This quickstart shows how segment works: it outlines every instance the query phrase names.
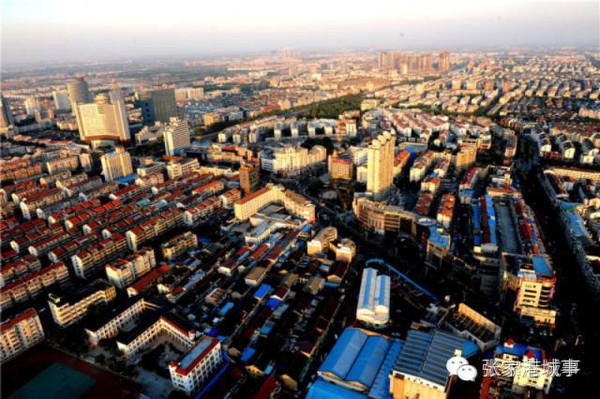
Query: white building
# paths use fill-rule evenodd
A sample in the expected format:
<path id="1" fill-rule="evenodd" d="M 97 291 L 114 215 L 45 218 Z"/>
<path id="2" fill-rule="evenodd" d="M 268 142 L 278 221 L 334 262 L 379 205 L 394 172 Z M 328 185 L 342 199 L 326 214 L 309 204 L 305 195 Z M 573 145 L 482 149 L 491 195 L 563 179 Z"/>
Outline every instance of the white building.
<path id="1" fill-rule="evenodd" d="M 184 391 L 189 395 L 199 390 L 217 369 L 223 360 L 221 349 L 221 345 L 218 339 L 209 336 L 205 336 L 178 362 L 170 362 L 169 369 L 172 383 L 174 388 Z"/>
<path id="2" fill-rule="evenodd" d="M 44 340 L 44 331 L 38 315 L 35 309 L 31 308 L 11 318 L 4 320 L 0 326 L 0 360 L 4 361 L 13 357 Z"/>
<path id="3" fill-rule="evenodd" d="M 115 151 L 102 156 L 101 160 L 103 175 L 106 181 L 112 181 L 122 177 L 128 176 L 133 173 L 133 169 L 130 154 L 121 147 L 117 147 Z"/>
<path id="4" fill-rule="evenodd" d="M 78 291 L 62 297 L 54 294 L 50 294 L 48 302 L 51 314 L 56 324 L 62 327 L 66 327 L 75 323 L 86 315 L 90 305 L 97 304 L 105 304 L 113 301 L 116 297 L 116 292 L 115 287 L 103 280 L 99 279 L 94 282 L 84 287 Z"/>
<path id="5" fill-rule="evenodd" d="M 164 131 L 164 141 L 166 154 L 170 156 L 175 155 L 179 155 L 180 151 L 184 149 L 189 148 L 191 144 L 190 137 L 191 134 L 189 125 L 187 121 L 184 121 L 177 118 L 171 118 L 169 123 Z"/>
<path id="6" fill-rule="evenodd" d="M 26 112 L 28 116 L 33 116 L 37 113 L 41 112 L 41 107 L 39 101 L 36 97 L 30 97 L 25 100 L 24 104 L 26 109 Z"/>
<path id="7" fill-rule="evenodd" d="M 66 91 L 53 91 L 53 95 L 54 105 L 57 111 L 65 111 L 70 110 L 71 106 L 68 94 Z"/>
<path id="8" fill-rule="evenodd" d="M 289 176 L 297 175 L 320 163 L 324 162 L 327 156 L 327 152 L 325 148 L 319 145 L 315 145 L 309 150 L 303 147 L 298 147 L 286 145 L 270 150 L 266 150 L 261 153 L 261 168 L 266 171 L 277 174 Z"/>
<path id="9" fill-rule="evenodd" d="M 377 270 L 372 268 L 365 268 L 363 271 L 356 316 L 359 321 L 375 326 L 385 326 L 389 321 L 390 295 L 390 277 L 386 275 L 378 275 Z"/>
<path id="10" fill-rule="evenodd" d="M 140 277 L 147 273 L 156 266 L 155 252 L 152 248 L 146 247 L 126 258 L 119 259 L 118 261 L 111 264 L 107 264 L 105 268 L 108 280 L 112 284 L 118 288 L 123 289 L 134 282 Z"/>
<path id="11" fill-rule="evenodd" d="M 319 231 L 317 235 L 311 240 L 307 244 L 307 254 L 310 255 L 319 254 L 327 251 L 331 243 L 336 240 L 338 236 L 336 227 L 326 227 Z"/>

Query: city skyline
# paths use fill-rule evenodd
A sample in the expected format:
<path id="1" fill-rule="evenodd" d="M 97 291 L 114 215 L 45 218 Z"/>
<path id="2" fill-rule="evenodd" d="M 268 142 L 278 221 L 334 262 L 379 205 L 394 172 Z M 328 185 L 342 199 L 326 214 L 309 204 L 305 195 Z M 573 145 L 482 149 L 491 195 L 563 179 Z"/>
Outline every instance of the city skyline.
<path id="1" fill-rule="evenodd" d="M 597 47 L 600 28 L 597 16 L 600 11 L 598 2 L 563 1 L 559 2 L 484 2 L 463 1 L 450 5 L 437 1 L 413 4 L 377 1 L 368 7 L 347 7 L 338 2 L 322 4 L 313 0 L 290 12 L 269 0 L 250 5 L 246 3 L 189 5 L 176 1 L 167 5 L 132 2 L 121 3 L 111 0 L 92 10 L 71 0 L 48 3 L 36 0 L 22 1 L 7 0 L 2 17 L 2 63 L 6 66 L 24 63 L 89 61 L 135 59 L 147 57 L 194 57 L 212 55 L 267 52 L 289 47 L 305 50 L 364 49 L 398 48 L 403 49 L 478 49 L 508 47 L 558 47 L 562 46 Z"/>
<path id="2" fill-rule="evenodd" d="M 600 372 L 600 333 L 596 321 L 600 300 L 600 2 L 484 1 L 371 2 L 307 1 L 283 5 L 272 0 L 239 2 L 8 0 L 3 1 L 0 120 L 0 392 L 2 398 L 301 399 L 543 399 L 592 397 Z"/>

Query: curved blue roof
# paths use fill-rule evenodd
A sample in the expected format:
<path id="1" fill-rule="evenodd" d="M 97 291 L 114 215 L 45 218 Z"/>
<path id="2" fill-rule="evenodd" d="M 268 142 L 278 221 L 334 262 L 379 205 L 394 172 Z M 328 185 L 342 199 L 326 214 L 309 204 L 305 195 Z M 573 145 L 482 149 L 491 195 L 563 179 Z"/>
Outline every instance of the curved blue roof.
<path id="1" fill-rule="evenodd" d="M 358 382 L 367 387 L 371 387 L 390 346 L 390 341 L 384 337 L 380 336 L 370 336 L 367 340 L 346 377 L 346 380 Z"/>
<path id="2" fill-rule="evenodd" d="M 367 335 L 359 329 L 355 328 L 347 328 L 339 338 L 331 351 L 321 366 L 319 371 L 333 374 L 342 379 L 345 378 L 367 339 Z"/>
<path id="3" fill-rule="evenodd" d="M 325 381 L 319 378 L 313 383 L 308 392 L 306 398 L 309 399 L 329 399 L 333 398 L 348 399 L 366 399 L 367 397 L 362 394 L 339 386 Z"/>

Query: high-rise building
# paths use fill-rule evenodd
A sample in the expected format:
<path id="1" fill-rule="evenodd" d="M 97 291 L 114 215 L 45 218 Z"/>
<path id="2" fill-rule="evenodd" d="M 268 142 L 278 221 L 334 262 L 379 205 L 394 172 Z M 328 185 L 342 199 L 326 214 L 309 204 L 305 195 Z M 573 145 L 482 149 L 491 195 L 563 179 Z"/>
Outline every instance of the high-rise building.
<path id="1" fill-rule="evenodd" d="M 27 115 L 29 116 L 33 116 L 37 113 L 41 112 L 41 107 L 39 101 L 36 97 L 30 97 L 26 99 L 24 103 Z"/>
<path id="2" fill-rule="evenodd" d="M 399 70 L 402 68 L 402 64 L 407 62 L 407 57 L 405 53 L 396 51 L 394 52 L 383 52 L 379 53 L 378 64 L 379 69 L 384 70 L 392 70 L 394 69 Z"/>
<path id="3" fill-rule="evenodd" d="M 387 52 L 380 52 L 378 56 L 378 68 L 382 70 L 387 69 L 389 66 L 389 53 Z"/>
<path id="4" fill-rule="evenodd" d="M 79 104 L 76 109 L 76 114 L 81 141 L 90 142 L 95 145 L 110 142 L 128 142 L 130 139 L 130 134 L 125 105 L 119 90 L 112 90 L 108 96 L 105 94 L 99 94 L 93 103 Z"/>
<path id="5" fill-rule="evenodd" d="M 12 111 L 10 107 L 10 103 L 8 99 L 0 95 L 0 127 L 6 127 L 11 125 L 14 123 L 14 119 L 12 115 Z"/>
<path id="6" fill-rule="evenodd" d="M 441 71 L 448 71 L 450 68 L 450 53 L 446 51 L 441 53 L 440 52 L 438 64 L 438 69 Z"/>
<path id="7" fill-rule="evenodd" d="M 244 195 L 248 195 L 256 190 L 260 182 L 259 168 L 253 164 L 242 164 L 239 171 L 240 179 L 240 185 L 244 193 Z"/>
<path id="8" fill-rule="evenodd" d="M 189 148 L 191 144 L 190 137 L 191 134 L 189 125 L 187 121 L 184 121 L 177 118 L 173 117 L 165 129 L 163 134 L 166 154 L 170 156 L 179 155 L 181 150 Z"/>
<path id="9" fill-rule="evenodd" d="M 68 94 L 71 104 L 71 109 L 75 112 L 77 104 L 86 104 L 91 102 L 92 98 L 89 90 L 88 83 L 82 78 L 78 78 L 73 80 L 72 80 L 67 83 L 67 90 Z"/>
<path id="10" fill-rule="evenodd" d="M 53 91 L 53 98 L 55 107 L 57 111 L 63 111 L 71 109 L 71 104 L 70 104 L 68 92 L 64 91 Z"/>
<path id="11" fill-rule="evenodd" d="M 35 309 L 31 308 L 9 319 L 4 320 L 0 327 L 0 360 L 4 361 L 15 356 L 40 342 L 44 340 L 44 331 L 38 315 Z"/>
<path id="12" fill-rule="evenodd" d="M 175 93 L 175 89 L 161 89 L 146 92 L 139 97 L 139 105 L 141 109 L 143 121 L 145 125 L 153 125 L 158 121 L 164 123 L 169 123 L 171 117 L 177 117 L 177 109 Z"/>
<path id="13" fill-rule="evenodd" d="M 112 181 L 121 177 L 131 175 L 133 172 L 132 164 L 130 154 L 121 147 L 117 147 L 115 151 L 104 155 L 101 159 L 103 174 L 106 181 Z"/>
<path id="14" fill-rule="evenodd" d="M 427 72 L 433 70 L 433 65 L 432 58 L 431 54 L 427 53 L 422 55 L 421 54 L 422 63 L 421 61 L 422 67 L 422 71 L 426 71 Z"/>
<path id="15" fill-rule="evenodd" d="M 396 137 L 394 132 L 388 131 L 379 135 L 371 144 L 368 151 L 368 166 L 367 191 L 372 193 L 374 199 L 379 200 L 385 197 L 388 193 L 393 183 L 394 171 L 394 154 Z"/>

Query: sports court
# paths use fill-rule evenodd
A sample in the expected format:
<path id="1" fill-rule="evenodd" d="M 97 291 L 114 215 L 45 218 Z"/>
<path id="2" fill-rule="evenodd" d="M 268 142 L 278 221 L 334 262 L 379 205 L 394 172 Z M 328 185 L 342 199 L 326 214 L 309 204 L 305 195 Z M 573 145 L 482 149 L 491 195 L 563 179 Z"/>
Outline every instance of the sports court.
<path id="1" fill-rule="evenodd" d="M 8 397 L 10 399 L 49 398 L 47 399 L 75 398 L 79 398 L 96 383 L 95 379 L 72 368 L 63 364 L 53 364 L 44 370 L 34 378 Z"/>

